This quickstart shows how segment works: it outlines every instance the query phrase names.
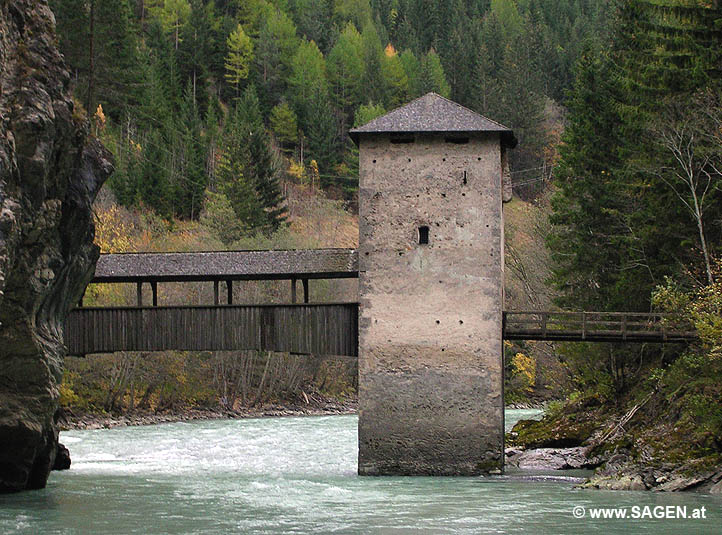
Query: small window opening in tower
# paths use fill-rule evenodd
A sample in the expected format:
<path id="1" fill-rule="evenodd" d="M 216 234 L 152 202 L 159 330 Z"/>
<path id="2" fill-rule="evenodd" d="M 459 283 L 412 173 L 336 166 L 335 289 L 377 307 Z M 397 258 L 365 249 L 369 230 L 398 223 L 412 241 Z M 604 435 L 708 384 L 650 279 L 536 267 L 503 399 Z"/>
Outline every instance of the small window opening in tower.
<path id="1" fill-rule="evenodd" d="M 463 185 L 467 185 L 467 171 L 464 171 L 463 174 Z"/>
<path id="2" fill-rule="evenodd" d="M 415 137 L 413 136 L 392 136 L 389 141 L 393 144 L 411 144 L 415 142 Z"/>
<path id="3" fill-rule="evenodd" d="M 469 137 L 464 137 L 454 136 L 452 137 L 446 137 L 445 140 L 446 143 L 457 144 L 468 144 L 469 142 Z"/>
<path id="4" fill-rule="evenodd" d="M 429 243 L 429 227 L 427 226 L 421 226 L 418 228 L 419 236 L 419 244 L 424 245 L 430 244 Z"/>

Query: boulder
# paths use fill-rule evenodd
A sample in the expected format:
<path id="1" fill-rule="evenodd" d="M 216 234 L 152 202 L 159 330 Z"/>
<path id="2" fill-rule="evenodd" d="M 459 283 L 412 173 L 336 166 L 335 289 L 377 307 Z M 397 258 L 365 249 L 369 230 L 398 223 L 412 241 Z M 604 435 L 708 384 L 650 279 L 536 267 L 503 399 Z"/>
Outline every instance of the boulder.
<path id="1" fill-rule="evenodd" d="M 522 451 L 509 448 L 507 451 L 507 463 L 524 470 L 550 470 L 583 469 L 598 467 L 599 461 L 595 459 L 589 459 L 587 456 L 587 448 L 581 447 L 576 447 L 572 448 L 541 448 Z"/>
<path id="2" fill-rule="evenodd" d="M 88 122 L 74 106 L 69 89 L 70 78 L 56 46 L 55 19 L 45 0 L 0 0 L 0 446 L 0 492 L 42 488 L 54 463 L 58 446 L 57 409 L 64 354 L 63 325 L 69 309 L 77 303 L 91 278 L 99 252 L 93 242 L 94 232 L 91 205 L 100 187 L 112 170 L 111 157 L 99 142 L 88 136 Z"/>
<path id="3" fill-rule="evenodd" d="M 70 469 L 71 463 L 70 453 L 66 446 L 59 443 L 57 449 L 54 464 L 52 469 L 58 471 Z"/>

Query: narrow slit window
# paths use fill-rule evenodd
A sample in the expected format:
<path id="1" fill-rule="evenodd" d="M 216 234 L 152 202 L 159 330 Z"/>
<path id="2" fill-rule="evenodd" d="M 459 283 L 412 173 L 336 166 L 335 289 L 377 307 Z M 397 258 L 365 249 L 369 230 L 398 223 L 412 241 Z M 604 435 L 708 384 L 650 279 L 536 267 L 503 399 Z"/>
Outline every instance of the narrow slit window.
<path id="1" fill-rule="evenodd" d="M 412 136 L 395 136 L 390 138 L 390 142 L 393 144 L 411 144 L 415 142 L 415 138 Z"/>
<path id="2" fill-rule="evenodd" d="M 421 226 L 418 228 L 419 238 L 419 244 L 422 245 L 428 245 L 429 243 L 429 227 L 427 226 Z"/>
<path id="3" fill-rule="evenodd" d="M 464 171 L 463 174 L 463 185 L 467 185 L 468 181 L 467 180 L 467 171 Z"/>
<path id="4" fill-rule="evenodd" d="M 459 137 L 455 136 L 453 137 L 446 137 L 445 140 L 446 143 L 457 144 L 468 144 L 469 142 L 469 137 Z"/>

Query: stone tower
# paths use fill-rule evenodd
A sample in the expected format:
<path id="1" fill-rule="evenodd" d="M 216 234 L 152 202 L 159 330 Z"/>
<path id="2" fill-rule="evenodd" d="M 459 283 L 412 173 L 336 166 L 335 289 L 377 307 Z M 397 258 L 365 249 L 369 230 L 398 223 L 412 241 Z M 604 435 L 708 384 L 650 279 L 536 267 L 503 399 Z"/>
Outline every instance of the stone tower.
<path id="1" fill-rule="evenodd" d="M 359 474 L 367 475 L 474 475 L 500 471 L 503 466 L 503 367 L 502 356 L 503 234 L 502 203 L 510 194 L 505 151 L 517 144 L 511 130 L 432 92 L 349 133 L 360 149 L 360 235 L 359 254 L 360 288 L 359 341 Z"/>

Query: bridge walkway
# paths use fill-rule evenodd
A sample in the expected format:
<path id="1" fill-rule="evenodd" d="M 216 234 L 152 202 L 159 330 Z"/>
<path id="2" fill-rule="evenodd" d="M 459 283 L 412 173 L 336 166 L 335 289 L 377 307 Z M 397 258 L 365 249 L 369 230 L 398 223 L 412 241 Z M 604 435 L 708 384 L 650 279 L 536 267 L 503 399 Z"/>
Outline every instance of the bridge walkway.
<path id="1" fill-rule="evenodd" d="M 128 351 L 185 350 L 189 351 L 262 350 L 321 355 L 358 356 L 358 303 L 309 303 L 308 280 L 358 277 L 358 252 L 352 248 L 290 251 L 244 251 L 197 253 L 137 253 L 101 256 L 92 283 L 137 283 L 138 307 L 81 308 L 72 310 L 66 322 L 66 344 L 71 355 Z M 610 342 L 689 343 L 698 337 L 691 327 L 676 324 L 671 315 L 618 312 L 508 311 L 503 314 L 503 338 L 507 340 Z M 233 305 L 232 283 L 236 280 L 285 280 L 291 280 L 292 304 Z M 158 306 L 157 291 L 158 282 L 214 282 L 214 304 L 205 306 Z M 152 306 L 143 306 L 142 286 L 149 282 L 153 291 Z M 220 304 L 219 285 L 226 282 L 228 293 L 227 304 Z M 296 303 L 296 281 L 303 281 L 303 303 Z"/>

